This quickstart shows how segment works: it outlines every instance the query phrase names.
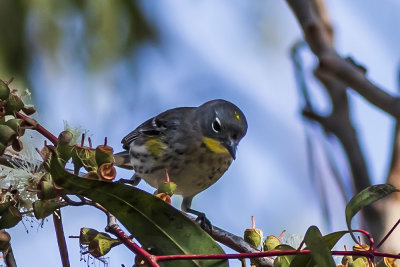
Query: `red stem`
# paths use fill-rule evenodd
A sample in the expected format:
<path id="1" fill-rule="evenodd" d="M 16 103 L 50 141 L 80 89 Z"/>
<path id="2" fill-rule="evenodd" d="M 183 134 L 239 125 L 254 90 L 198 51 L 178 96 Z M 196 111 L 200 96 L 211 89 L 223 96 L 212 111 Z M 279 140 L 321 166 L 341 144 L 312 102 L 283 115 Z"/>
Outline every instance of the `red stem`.
<path id="1" fill-rule="evenodd" d="M 70 263 L 69 260 L 67 247 L 64 234 L 62 221 L 61 216 L 61 212 L 58 208 L 53 214 L 53 220 L 55 228 L 57 240 L 59 248 L 62 264 L 63 267 L 70 267 Z"/>
<path id="2" fill-rule="evenodd" d="M 369 232 L 365 230 L 361 229 L 356 229 L 358 230 L 351 230 L 354 232 L 358 232 L 364 234 L 368 239 L 370 243 L 369 245 L 372 251 L 374 245 L 374 241 Z"/>
<path id="3" fill-rule="evenodd" d="M 400 222 L 400 218 L 396 223 L 384 237 L 379 243 L 376 248 L 377 249 L 379 249 L 381 246 L 392 233 L 399 224 Z"/>
<path id="4" fill-rule="evenodd" d="M 17 112 L 16 115 L 16 117 L 21 119 L 23 120 L 30 125 L 34 127 L 36 131 L 37 131 L 49 140 L 55 145 L 58 143 L 58 138 L 51 133 L 34 120 L 27 116 L 21 113 Z"/>
<path id="5" fill-rule="evenodd" d="M 128 248 L 137 255 L 138 255 L 144 259 L 149 265 L 147 266 L 154 267 L 160 267 L 157 263 L 157 257 L 149 253 L 145 250 L 133 242 L 123 231 L 123 230 L 118 227 L 108 227 L 107 231 L 113 234 Z"/>
<path id="6" fill-rule="evenodd" d="M 268 251 L 256 253 L 249 253 L 227 254 L 221 254 L 199 255 L 175 255 L 153 256 L 158 261 L 184 260 L 215 259 L 231 259 L 252 258 L 261 257 L 284 256 L 284 255 L 311 254 L 310 250 L 288 250 L 286 251 Z M 400 259 L 400 255 L 396 254 L 392 254 L 375 251 L 331 251 L 331 255 L 347 256 L 345 255 L 356 256 L 361 256 L 369 258 L 380 257 L 384 257 Z"/>

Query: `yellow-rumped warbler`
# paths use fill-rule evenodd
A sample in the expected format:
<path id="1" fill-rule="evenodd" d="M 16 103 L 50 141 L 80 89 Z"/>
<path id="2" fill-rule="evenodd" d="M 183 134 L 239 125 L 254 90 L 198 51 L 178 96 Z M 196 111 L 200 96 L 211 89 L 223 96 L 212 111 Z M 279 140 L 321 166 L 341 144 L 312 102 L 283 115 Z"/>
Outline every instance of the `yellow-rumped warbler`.
<path id="1" fill-rule="evenodd" d="M 168 110 L 146 121 L 122 139 L 123 148 L 127 150 L 116 155 L 116 165 L 135 169 L 134 182 L 135 186 L 142 178 L 153 187 L 157 188 L 161 181 L 165 179 L 165 169 L 169 174 L 170 178 L 177 186 L 176 193 L 183 196 L 181 210 L 195 214 L 205 219 L 203 213 L 190 209 L 193 197 L 213 184 L 223 175 L 235 158 L 237 145 L 247 131 L 247 121 L 242 111 L 236 105 L 224 100 L 212 100 L 198 107 L 181 107 Z"/>

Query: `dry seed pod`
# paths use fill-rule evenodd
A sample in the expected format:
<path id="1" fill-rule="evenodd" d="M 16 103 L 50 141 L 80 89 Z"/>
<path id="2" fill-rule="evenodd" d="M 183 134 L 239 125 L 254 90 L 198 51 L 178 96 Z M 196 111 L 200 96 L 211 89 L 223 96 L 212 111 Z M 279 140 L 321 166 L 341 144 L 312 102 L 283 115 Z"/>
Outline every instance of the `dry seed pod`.
<path id="1" fill-rule="evenodd" d="M 171 204 L 171 199 L 170 195 L 169 195 L 165 193 L 159 193 L 155 195 L 155 196 L 159 198 L 168 204 L 172 205 Z"/>
<path id="2" fill-rule="evenodd" d="M 10 89 L 8 85 L 2 80 L 0 80 L 0 99 L 3 100 L 7 100 L 10 94 Z"/>
<path id="3" fill-rule="evenodd" d="M 99 167 L 98 172 L 98 173 L 103 179 L 108 180 L 113 180 L 116 176 L 116 170 L 112 163 L 104 163 Z"/>
<path id="4" fill-rule="evenodd" d="M 2 215 L 0 219 L 0 229 L 6 229 L 11 228 L 18 224 L 18 222 L 22 220 L 22 216 L 18 209 L 16 207 L 12 206 L 10 206 Z"/>
<path id="5" fill-rule="evenodd" d="M 98 167 L 105 163 L 113 163 L 114 161 L 113 152 L 113 148 L 107 145 L 101 145 L 96 148 L 95 157 Z"/>
<path id="6" fill-rule="evenodd" d="M 12 144 L 12 149 L 17 152 L 18 152 L 22 151 L 23 147 L 23 144 L 21 140 L 17 138 L 15 139 L 14 140 Z"/>
<path id="7" fill-rule="evenodd" d="M 2 230 L 0 232 L 0 251 L 6 251 L 9 247 L 10 242 L 11 238 L 9 234 L 6 231 Z"/>
<path id="8" fill-rule="evenodd" d="M 36 108 L 34 106 L 30 105 L 26 106 L 25 105 L 22 109 L 23 112 L 28 116 L 29 116 L 35 113 L 36 112 Z"/>

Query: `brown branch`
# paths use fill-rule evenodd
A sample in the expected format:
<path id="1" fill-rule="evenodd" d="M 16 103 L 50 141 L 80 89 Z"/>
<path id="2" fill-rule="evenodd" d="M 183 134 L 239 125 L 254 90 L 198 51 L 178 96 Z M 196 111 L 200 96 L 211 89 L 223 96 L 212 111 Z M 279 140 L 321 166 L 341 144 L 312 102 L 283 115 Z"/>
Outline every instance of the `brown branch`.
<path id="1" fill-rule="evenodd" d="M 333 48 L 331 34 L 319 19 L 318 13 L 315 9 L 316 5 L 312 5 L 312 2 L 308 0 L 287 0 L 287 1 L 297 18 L 299 23 L 303 30 L 305 38 L 311 49 L 318 58 L 320 62 L 320 68 L 327 71 L 334 77 L 353 89 L 371 103 L 391 115 L 396 118 L 400 118 L 400 101 L 398 97 L 394 97 L 375 85 L 366 78 L 363 70 L 353 62 L 339 56 Z"/>
<path id="2" fill-rule="evenodd" d="M 61 258 L 62 264 L 63 267 L 69 267 L 70 265 L 68 256 L 68 252 L 65 239 L 62 222 L 60 209 L 59 211 L 59 209 L 53 213 L 53 220 L 55 228 L 57 239 L 58 244 Z"/>
<path id="3" fill-rule="evenodd" d="M 5 261 L 7 267 L 17 267 L 16 261 L 15 259 L 11 245 L 9 245 L 9 249 L 8 247 L 7 251 L 3 252 L 4 257 Z"/>
<path id="4" fill-rule="evenodd" d="M 10 243 L 11 237 L 8 232 L 3 229 L 0 231 L 1 238 L 0 236 L 2 249 L 3 255 L 3 257 L 7 267 L 16 267 L 17 265 L 14 256 L 12 248 Z"/>
<path id="5" fill-rule="evenodd" d="M 212 231 L 207 231 L 210 236 L 217 241 L 223 244 L 240 253 L 254 253 L 261 252 L 255 248 L 250 245 L 242 238 L 215 226 L 214 225 Z M 255 258 L 251 261 L 256 262 L 257 266 L 273 266 L 274 261 L 270 258 L 263 258 Z"/>
<path id="6" fill-rule="evenodd" d="M 326 10 L 324 6 L 323 0 L 286 0 L 297 17 L 299 23 L 303 30 L 305 38 L 311 50 L 319 58 L 319 65 L 315 70 L 314 74 L 323 84 L 330 98 L 332 105 L 332 111 L 330 115 L 326 116 L 322 116 L 317 114 L 309 107 L 302 112 L 304 116 L 321 124 L 326 132 L 333 134 L 339 139 L 346 153 L 351 169 L 355 191 L 358 192 L 371 185 L 370 178 L 364 156 L 361 149 L 356 132 L 351 121 L 346 88 L 351 87 L 371 103 L 397 118 L 400 114 L 400 103 L 397 98 L 390 95 L 367 80 L 365 76 L 365 69 L 355 64 L 353 60 L 342 58 L 338 55 L 333 46 L 333 30 L 328 18 Z M 382 235 L 384 228 L 384 223 L 382 219 L 381 212 L 373 206 L 363 210 L 367 225 L 373 236 L 378 237 Z"/>

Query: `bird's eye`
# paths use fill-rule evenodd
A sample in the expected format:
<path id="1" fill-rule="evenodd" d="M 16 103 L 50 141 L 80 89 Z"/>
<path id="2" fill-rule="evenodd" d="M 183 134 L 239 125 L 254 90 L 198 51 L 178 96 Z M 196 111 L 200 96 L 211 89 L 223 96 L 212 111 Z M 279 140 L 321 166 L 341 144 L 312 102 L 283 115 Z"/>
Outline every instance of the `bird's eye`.
<path id="1" fill-rule="evenodd" d="M 212 128 L 214 132 L 219 133 L 221 130 L 221 126 L 219 118 L 217 118 L 213 121 L 212 126 Z"/>

